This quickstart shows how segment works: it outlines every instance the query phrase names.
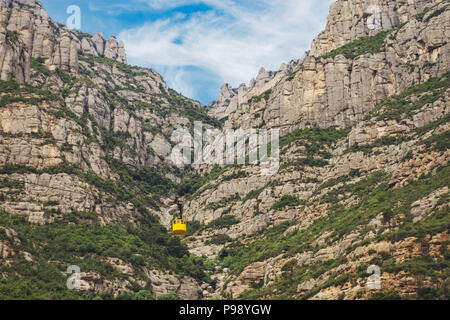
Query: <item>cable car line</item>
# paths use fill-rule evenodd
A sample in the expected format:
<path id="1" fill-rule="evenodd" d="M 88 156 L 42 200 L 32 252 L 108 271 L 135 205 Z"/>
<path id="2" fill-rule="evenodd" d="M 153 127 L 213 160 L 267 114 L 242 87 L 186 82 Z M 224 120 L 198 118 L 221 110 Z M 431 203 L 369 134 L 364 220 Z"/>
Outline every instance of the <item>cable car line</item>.
<path id="1" fill-rule="evenodd" d="M 183 206 L 178 197 L 177 197 L 175 201 L 179 210 L 179 218 L 176 218 L 172 220 L 172 230 L 174 234 L 178 235 L 182 235 L 186 233 L 187 229 L 187 223 L 185 219 L 183 219 Z"/>

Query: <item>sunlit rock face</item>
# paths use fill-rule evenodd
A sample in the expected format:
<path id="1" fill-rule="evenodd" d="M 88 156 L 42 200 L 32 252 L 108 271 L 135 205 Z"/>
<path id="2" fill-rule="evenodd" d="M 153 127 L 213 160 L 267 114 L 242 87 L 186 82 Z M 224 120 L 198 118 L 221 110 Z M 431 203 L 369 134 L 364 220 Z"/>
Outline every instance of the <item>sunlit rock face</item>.
<path id="1" fill-rule="evenodd" d="M 52 22 L 39 2 L 30 0 L 0 0 L 0 137 L 0 265 L 6 277 L 23 270 L 14 263 L 24 263 L 31 269 L 45 262 L 54 268 L 48 270 L 64 293 L 66 276 L 60 272 L 74 261 L 82 265 L 80 294 L 108 298 L 146 296 L 160 297 L 172 292 L 186 299 L 211 298 L 368 299 L 375 293 L 367 288 L 367 267 L 375 263 L 381 270 L 382 292 L 409 298 L 422 298 L 419 288 L 429 288 L 435 298 L 442 298 L 447 279 L 440 276 L 448 249 L 448 150 L 450 6 L 447 1 L 385 1 L 338 0 L 331 7 L 326 29 L 313 42 L 311 50 L 276 71 L 261 70 L 253 80 L 236 88 L 223 84 L 220 97 L 207 108 L 167 88 L 163 78 L 154 70 L 126 65 L 125 46 L 114 37 L 106 40 L 102 34 L 84 34 Z M 280 170 L 273 175 L 263 175 L 260 166 L 175 166 L 171 156 L 175 142 L 171 138 L 177 128 L 193 133 L 195 120 L 204 121 L 205 128 L 232 129 L 280 129 Z M 181 189 L 178 199 L 183 205 L 183 216 L 188 222 L 188 235 L 183 238 L 171 237 L 171 219 L 179 213 L 175 194 Z M 419 277 L 409 268 L 416 264 L 429 270 Z M 52 298 L 54 293 L 44 292 L 42 298 Z"/>

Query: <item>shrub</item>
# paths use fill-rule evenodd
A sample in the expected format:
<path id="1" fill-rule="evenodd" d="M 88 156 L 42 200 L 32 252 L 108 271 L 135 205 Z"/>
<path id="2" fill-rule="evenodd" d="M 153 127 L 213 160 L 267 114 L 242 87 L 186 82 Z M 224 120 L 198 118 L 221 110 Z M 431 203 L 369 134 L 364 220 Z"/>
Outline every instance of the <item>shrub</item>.
<path id="1" fill-rule="evenodd" d="M 204 244 L 209 245 L 211 244 L 216 245 L 221 245 L 232 241 L 232 238 L 226 234 L 221 234 L 216 236 L 215 236 L 211 239 L 205 242 L 207 243 Z"/>
<path id="2" fill-rule="evenodd" d="M 0 190 L 1 188 L 18 189 L 23 189 L 24 187 L 24 182 L 20 181 L 11 180 L 7 179 L 0 179 Z"/>
<path id="3" fill-rule="evenodd" d="M 39 59 L 31 58 L 31 62 L 30 64 L 31 68 L 32 68 L 45 75 L 45 76 L 49 76 L 51 75 L 51 71 L 44 65 L 42 59 Z"/>
<path id="4" fill-rule="evenodd" d="M 272 89 L 270 89 L 266 91 L 265 92 L 258 96 L 256 96 L 251 99 L 251 103 L 257 103 L 261 101 L 263 98 L 266 101 L 268 101 L 272 92 Z"/>
<path id="5" fill-rule="evenodd" d="M 435 300 L 440 298 L 439 290 L 435 288 L 419 288 L 418 291 L 418 297 L 419 299 L 428 300 Z"/>
<path id="6" fill-rule="evenodd" d="M 253 199 L 257 199 L 264 189 L 265 188 L 260 188 L 262 189 L 253 190 L 248 193 L 242 200 L 243 204 L 244 203 L 249 200 Z"/>
<path id="7" fill-rule="evenodd" d="M 169 301 L 184 300 L 180 296 L 173 292 L 169 292 L 169 293 L 161 295 L 158 300 L 165 300 Z"/>
<path id="8" fill-rule="evenodd" d="M 338 55 L 342 54 L 348 59 L 353 59 L 361 55 L 368 53 L 375 53 L 380 52 L 386 38 L 393 30 L 389 31 L 383 31 L 374 36 L 362 38 L 349 43 L 322 56 L 321 58 L 333 58 Z"/>
<path id="9" fill-rule="evenodd" d="M 134 300 L 142 300 L 140 301 L 147 300 L 145 301 L 151 300 L 155 300 L 155 299 L 148 290 L 140 290 L 140 291 L 134 294 L 131 299 Z M 165 300 L 169 300 L 171 299 L 167 299 Z M 162 300 L 164 299 L 159 299 Z M 172 300 L 174 300 L 173 298 Z"/>
<path id="10" fill-rule="evenodd" d="M 387 291 L 381 291 L 373 293 L 369 299 L 370 300 L 401 300 L 401 298 L 394 290 L 391 290 Z"/>
<path id="11" fill-rule="evenodd" d="M 241 170 L 237 172 L 234 172 L 231 174 L 224 177 L 223 177 L 222 181 L 224 182 L 234 180 L 236 179 L 248 177 L 248 173 L 244 171 Z"/>
<path id="12" fill-rule="evenodd" d="M 9 30 L 7 28 L 6 33 L 6 40 L 9 44 L 13 45 L 19 41 L 19 36 L 18 32 Z"/>
<path id="13" fill-rule="evenodd" d="M 292 272 L 293 270 L 297 265 L 297 260 L 293 259 L 284 264 L 281 270 L 281 271 L 286 272 Z"/>
<path id="14" fill-rule="evenodd" d="M 434 136 L 432 136 L 424 141 L 425 145 L 429 148 L 432 147 L 434 151 L 435 150 L 437 151 L 444 152 L 450 149 L 450 131 L 446 131 L 444 132 Z"/>
<path id="15" fill-rule="evenodd" d="M 271 210 L 281 210 L 285 208 L 286 207 L 295 207 L 301 204 L 302 203 L 297 197 L 290 195 L 284 195 L 279 201 L 272 205 Z"/>
<path id="16" fill-rule="evenodd" d="M 240 222 L 238 219 L 231 215 L 223 215 L 223 216 L 213 221 L 207 226 L 208 228 L 219 229 L 227 228 L 231 226 Z"/>

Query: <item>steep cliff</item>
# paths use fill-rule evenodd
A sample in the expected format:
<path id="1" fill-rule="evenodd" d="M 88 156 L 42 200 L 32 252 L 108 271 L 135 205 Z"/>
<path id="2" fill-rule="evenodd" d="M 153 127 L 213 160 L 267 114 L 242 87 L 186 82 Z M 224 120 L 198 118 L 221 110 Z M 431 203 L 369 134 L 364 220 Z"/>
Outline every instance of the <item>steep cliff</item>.
<path id="1" fill-rule="evenodd" d="M 0 213 L 0 266 L 3 279 L 0 290 L 1 298 L 80 298 L 132 296 L 143 290 L 149 290 L 156 297 L 172 291 L 185 298 L 197 299 L 200 285 L 207 286 L 211 280 L 204 270 L 203 259 L 190 256 L 185 246 L 167 232 L 171 217 L 169 201 L 175 185 L 182 177 L 180 170 L 173 166 L 170 159 L 172 131 L 178 127 L 192 128 L 195 118 L 217 125 L 215 120 L 207 116 L 200 104 L 184 97 L 167 87 L 161 76 L 153 70 L 127 65 L 123 45 L 113 37 L 105 42 L 101 34 L 83 34 L 54 23 L 38 1 L 1 1 L 0 14 L 0 68 L 3 72 L 0 87 Z M 82 273 L 82 291 L 72 291 L 65 288 L 66 268 L 71 265 L 80 266 Z M 16 288 L 30 285 L 36 289 L 27 293 Z"/>
<path id="2" fill-rule="evenodd" d="M 224 127 L 278 127 L 285 133 L 310 125 L 324 128 L 333 127 L 342 128 L 353 124 L 358 121 L 379 102 L 404 90 L 414 84 L 425 81 L 432 76 L 437 76 L 448 71 L 448 12 L 438 17 L 423 17 L 417 13 L 439 10 L 447 6 L 446 0 L 439 6 L 440 1 L 382 1 L 373 3 L 369 1 L 338 1 L 331 6 L 326 31 L 313 41 L 312 48 L 299 62 L 296 70 L 274 82 L 267 83 L 264 89 L 247 95 L 241 95 L 237 104 L 224 96 L 217 101 L 227 101 L 226 105 L 221 105 L 220 110 L 228 110 L 218 118 L 228 118 Z M 378 10 L 380 17 L 379 24 L 369 28 L 368 20 L 376 14 L 367 14 L 374 5 Z M 329 41 L 325 46 L 323 38 Z"/>
<path id="3" fill-rule="evenodd" d="M 160 75 L 153 70 L 127 65 L 123 45 L 113 37 L 105 42 L 102 35 L 83 34 L 52 22 L 39 2 L 32 0 L 0 0 L 0 217 L 0 298 L 106 298 L 147 299 L 173 292 L 184 298 L 249 298 L 326 299 L 413 298 L 449 299 L 449 256 L 448 149 L 450 1 L 382 1 L 338 0 L 331 8 L 326 30 L 313 41 L 311 52 L 273 72 L 264 70 L 247 86 L 234 89 L 224 84 L 221 97 L 206 108 L 168 88 Z M 169 138 L 179 126 L 192 132 L 195 119 L 217 128 L 280 128 L 280 171 L 272 176 L 262 175 L 259 167 L 247 165 L 176 167 L 170 157 L 174 142 Z M 176 211 L 175 192 L 182 196 L 189 232 L 184 238 L 169 235 L 170 220 Z M 81 268 L 81 289 L 66 290 L 67 269 L 72 264 Z M 380 270 L 381 289 L 367 289 L 368 267 L 373 265 Z"/>
<path id="4" fill-rule="evenodd" d="M 75 32 L 64 26 L 55 23 L 49 18 L 39 1 L 29 0 L 1 0 L 0 24 L 2 31 L 0 35 L 3 44 L 7 44 L 0 53 L 1 69 L 1 80 L 8 80 L 13 77 L 22 82 L 30 80 L 29 67 L 31 58 L 41 60 L 51 70 L 58 68 L 73 73 L 78 73 L 78 55 L 79 51 L 97 56 L 110 58 L 122 63 L 126 63 L 126 56 L 123 43 L 118 43 L 114 36 L 105 42 L 101 33 L 92 36 Z"/>
<path id="5" fill-rule="evenodd" d="M 191 220 L 198 221 L 198 232 L 188 239 L 190 252 L 216 259 L 222 271 L 216 275 L 218 289 L 213 295 L 235 298 L 335 299 L 402 298 L 448 298 L 448 233 L 449 221 L 448 192 L 449 176 L 448 172 L 449 52 L 450 3 L 446 1 L 386 1 L 378 2 L 381 24 L 377 31 L 366 28 L 370 14 L 364 14 L 372 1 L 338 1 L 332 5 L 326 31 L 313 41 L 312 49 L 300 62 L 297 70 L 287 74 L 257 95 L 246 97 L 236 105 L 229 87 L 224 87 L 220 99 L 224 128 L 280 128 L 281 134 L 281 170 L 272 177 L 262 176 L 259 169 L 251 166 L 227 167 L 210 174 L 210 181 L 187 200 L 186 215 Z M 368 290 L 366 286 L 369 265 L 377 265 L 381 273 L 381 290 Z"/>

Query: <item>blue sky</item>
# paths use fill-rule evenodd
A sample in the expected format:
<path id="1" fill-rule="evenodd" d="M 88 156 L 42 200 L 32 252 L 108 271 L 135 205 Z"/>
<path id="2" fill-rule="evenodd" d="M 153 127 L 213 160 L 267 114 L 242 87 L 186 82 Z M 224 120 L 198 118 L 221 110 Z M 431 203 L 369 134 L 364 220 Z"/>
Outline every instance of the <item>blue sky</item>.
<path id="1" fill-rule="evenodd" d="M 41 0 L 49 15 L 58 22 L 65 24 L 69 15 L 65 10 L 71 5 L 78 5 L 81 9 L 81 31 L 93 33 L 102 32 L 106 38 L 113 34 L 125 42 L 129 64 L 150 67 L 161 73 L 169 86 L 189 97 L 199 100 L 204 104 L 208 104 L 219 96 L 222 83 L 230 83 L 234 88 L 243 83 L 247 83 L 256 76 L 261 66 L 269 70 L 277 70 L 281 64 L 300 57 L 310 46 L 312 40 L 325 26 L 328 9 L 333 0 L 127 0 Z"/>

